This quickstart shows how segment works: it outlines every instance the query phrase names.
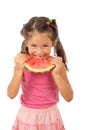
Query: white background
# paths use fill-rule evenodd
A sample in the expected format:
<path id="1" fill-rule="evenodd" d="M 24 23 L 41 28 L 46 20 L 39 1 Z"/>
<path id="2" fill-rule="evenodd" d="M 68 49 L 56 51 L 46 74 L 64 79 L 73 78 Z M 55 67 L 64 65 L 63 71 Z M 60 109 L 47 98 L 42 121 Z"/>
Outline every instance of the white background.
<path id="1" fill-rule="evenodd" d="M 12 77 L 14 64 L 14 57 L 20 50 L 21 43 L 23 39 L 22 38 L 20 34 L 20 31 L 24 23 L 26 23 L 31 17 L 36 16 L 46 16 L 51 18 L 55 18 L 57 21 L 59 29 L 59 33 L 60 39 L 65 49 L 67 55 L 68 61 L 68 66 L 70 70 L 68 74 L 72 87 L 74 91 L 74 99 L 69 103 L 67 103 L 60 95 L 60 101 L 58 105 L 59 108 L 63 119 L 66 130 L 87 130 L 87 96 L 86 92 L 87 84 L 87 58 L 86 60 L 87 51 L 86 47 L 87 41 L 87 8 L 86 0 L 32 0 L 1 0 L 0 3 L 0 130 L 11 130 L 11 127 L 14 122 L 15 118 L 16 115 L 20 106 L 20 91 L 16 98 L 12 100 L 7 97 L 7 88 L 10 81 Z"/>

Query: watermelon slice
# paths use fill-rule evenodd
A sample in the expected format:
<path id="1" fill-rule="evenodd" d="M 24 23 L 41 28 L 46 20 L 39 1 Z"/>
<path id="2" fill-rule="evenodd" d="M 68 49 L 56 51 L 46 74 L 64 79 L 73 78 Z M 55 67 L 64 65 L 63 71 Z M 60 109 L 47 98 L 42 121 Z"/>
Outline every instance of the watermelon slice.
<path id="1" fill-rule="evenodd" d="M 53 59 L 54 58 L 50 56 L 48 59 L 44 60 L 40 59 L 36 59 L 28 55 L 28 59 L 25 63 L 24 67 L 30 71 L 36 73 L 41 73 L 48 72 L 55 68 L 55 65 L 51 63 Z"/>

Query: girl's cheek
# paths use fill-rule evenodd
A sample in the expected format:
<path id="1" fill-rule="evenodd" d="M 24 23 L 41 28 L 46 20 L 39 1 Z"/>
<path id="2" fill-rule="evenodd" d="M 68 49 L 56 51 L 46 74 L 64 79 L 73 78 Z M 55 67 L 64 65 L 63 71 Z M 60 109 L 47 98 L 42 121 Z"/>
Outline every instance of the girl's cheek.
<path id="1" fill-rule="evenodd" d="M 51 52 L 50 48 L 49 50 L 46 50 L 45 52 L 46 54 L 50 54 Z"/>
<path id="2" fill-rule="evenodd" d="M 45 55 L 49 56 L 50 54 L 49 50 L 48 52 L 45 53 Z"/>
<path id="3" fill-rule="evenodd" d="M 32 49 L 28 49 L 30 54 L 33 54 L 34 52 L 34 50 Z"/>

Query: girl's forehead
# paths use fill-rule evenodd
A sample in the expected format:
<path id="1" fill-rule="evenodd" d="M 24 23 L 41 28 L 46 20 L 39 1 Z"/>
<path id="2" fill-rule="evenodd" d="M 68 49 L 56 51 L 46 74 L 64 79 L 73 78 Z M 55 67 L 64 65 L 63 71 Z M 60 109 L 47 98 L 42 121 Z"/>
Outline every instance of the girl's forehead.
<path id="1" fill-rule="evenodd" d="M 47 32 L 40 33 L 40 32 L 35 31 L 30 33 L 29 34 L 28 40 L 34 39 L 32 40 L 37 39 L 42 39 L 40 40 L 45 39 L 47 40 L 47 39 L 52 41 L 51 38 L 51 34 Z"/>
<path id="2" fill-rule="evenodd" d="M 41 45 L 46 44 L 52 45 L 52 41 L 48 35 L 48 33 L 35 33 L 27 39 L 27 44 L 32 44 L 32 43 Z"/>

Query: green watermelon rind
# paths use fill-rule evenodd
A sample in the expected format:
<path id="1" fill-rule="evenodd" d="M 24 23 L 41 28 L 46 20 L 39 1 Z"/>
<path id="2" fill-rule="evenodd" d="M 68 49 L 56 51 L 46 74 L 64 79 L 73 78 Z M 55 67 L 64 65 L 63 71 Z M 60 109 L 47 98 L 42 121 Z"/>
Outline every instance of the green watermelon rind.
<path id="1" fill-rule="evenodd" d="M 26 63 L 25 63 L 24 67 L 28 70 L 35 73 L 41 73 L 48 72 L 54 69 L 56 65 L 55 64 L 51 65 L 48 67 L 44 69 L 37 69 L 33 68 Z"/>

